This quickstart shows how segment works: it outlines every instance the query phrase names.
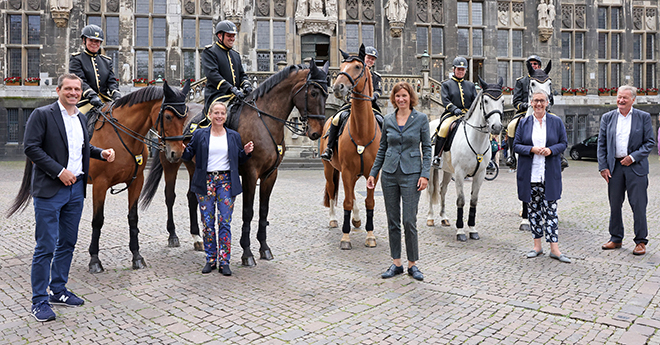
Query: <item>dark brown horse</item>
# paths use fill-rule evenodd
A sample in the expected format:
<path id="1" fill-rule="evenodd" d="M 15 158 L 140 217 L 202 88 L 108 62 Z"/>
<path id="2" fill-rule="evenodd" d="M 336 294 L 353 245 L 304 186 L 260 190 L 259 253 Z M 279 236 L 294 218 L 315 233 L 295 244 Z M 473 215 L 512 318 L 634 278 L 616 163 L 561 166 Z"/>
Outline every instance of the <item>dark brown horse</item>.
<path id="1" fill-rule="evenodd" d="M 335 97 L 344 98 L 348 96 L 351 100 L 351 112 L 347 123 L 338 139 L 338 149 L 331 162 L 324 161 L 324 172 L 326 181 L 324 199 L 324 206 L 330 207 L 330 227 L 337 227 L 337 221 L 334 210 L 337 199 L 339 179 L 341 175 L 345 196 L 343 201 L 344 216 L 342 229 L 343 235 L 340 242 L 340 249 L 348 250 L 352 248 L 349 235 L 351 228 L 351 212 L 353 212 L 352 226 L 359 227 L 361 223 L 355 199 L 354 191 L 356 182 L 361 176 L 368 177 L 375 159 L 380 144 L 381 132 L 374 116 L 371 99 L 373 92 L 371 74 L 364 62 L 364 45 L 360 50 L 360 56 L 346 57 L 340 68 L 340 72 L 333 86 Z M 367 232 L 365 247 L 376 247 L 376 239 L 373 233 L 374 189 L 367 189 L 367 195 L 365 202 L 367 217 L 365 228 Z M 325 150 L 326 140 L 321 140 L 321 150 Z M 329 120 L 325 126 L 326 131 L 330 125 Z"/>
<path id="2" fill-rule="evenodd" d="M 242 264 L 246 266 L 256 265 L 250 246 L 250 224 L 254 214 L 253 208 L 257 180 L 260 180 L 259 197 L 259 223 L 257 238 L 260 244 L 260 259 L 273 260 L 272 253 L 266 241 L 270 195 L 277 177 L 277 169 L 282 160 L 285 151 L 284 138 L 284 126 L 299 135 L 306 135 L 314 141 L 321 136 L 324 117 L 328 83 L 327 79 L 328 63 L 320 70 L 313 62 L 309 67 L 302 65 L 289 66 L 267 79 L 244 101 L 236 124 L 232 119 L 228 120 L 228 126 L 237 130 L 240 134 L 244 144 L 250 141 L 254 141 L 254 149 L 249 160 L 239 168 L 242 177 L 243 195 L 242 232 L 240 242 L 243 249 Z M 143 191 L 142 205 L 150 203 L 164 171 L 166 185 L 165 192 L 168 211 L 167 229 L 170 234 L 169 246 L 179 246 L 179 241 L 175 231 L 172 211 L 175 198 L 174 190 L 177 172 L 181 163 L 164 161 L 161 156 L 161 160 L 155 160 Z M 199 233 L 197 213 L 197 199 L 190 189 L 187 193 L 191 226 L 195 249 L 200 251 L 203 247 Z M 298 109 L 303 128 L 297 128 L 298 124 L 287 120 L 294 106 Z M 184 162 L 192 179 L 194 163 Z"/>
<path id="3" fill-rule="evenodd" d="M 104 270 L 98 257 L 100 233 L 104 220 L 104 203 L 108 189 L 117 184 L 125 183 L 126 187 L 118 191 L 111 189 L 111 195 L 128 189 L 129 209 L 128 217 L 129 227 L 129 247 L 133 255 L 132 262 L 133 269 L 145 268 L 146 264 L 139 252 L 137 203 L 144 180 L 143 173 L 148 152 L 147 143 L 157 147 L 168 159 L 174 161 L 179 160 L 184 149 L 182 132 L 187 112 L 185 101 L 189 88 L 189 82 L 181 92 L 170 88 L 165 81 L 163 87 L 149 86 L 124 96 L 113 104 L 108 104 L 103 107 L 90 142 L 93 146 L 104 148 L 114 148 L 116 152 L 115 161 L 111 164 L 104 161 L 91 160 L 88 183 L 93 184 L 93 205 L 92 238 L 89 249 L 91 257 L 89 268 L 90 273 L 98 273 Z M 27 161 L 22 186 L 9 214 L 23 208 L 29 201 L 31 162 Z M 148 139 L 147 135 L 152 127 L 156 130 L 158 140 Z"/>

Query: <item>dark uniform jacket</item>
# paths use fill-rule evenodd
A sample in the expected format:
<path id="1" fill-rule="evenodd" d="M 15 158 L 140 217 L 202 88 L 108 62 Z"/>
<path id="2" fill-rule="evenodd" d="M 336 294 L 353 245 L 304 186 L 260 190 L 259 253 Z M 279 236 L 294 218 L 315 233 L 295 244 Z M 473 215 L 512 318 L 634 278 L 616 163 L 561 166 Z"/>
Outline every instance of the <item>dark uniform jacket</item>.
<path id="1" fill-rule="evenodd" d="M 464 79 L 460 79 L 452 76 L 451 78 L 442 82 L 441 91 L 441 97 L 442 103 L 445 108 L 445 114 L 454 112 L 452 111 L 457 108 L 461 109 L 464 113 L 468 111 L 476 97 L 477 93 L 474 83 L 471 82 Z"/>
<path id="2" fill-rule="evenodd" d="M 528 101 L 529 83 L 529 75 L 525 76 L 517 79 L 515 85 L 513 93 L 513 105 L 516 111 L 516 115 L 527 112 L 525 108 L 521 108 L 521 104 L 527 103 L 529 107 Z M 554 104 L 554 99 L 551 93 L 549 96 L 549 104 L 550 106 Z"/>
<path id="3" fill-rule="evenodd" d="M 377 101 L 380 97 L 382 94 L 382 79 L 379 73 L 378 74 L 375 70 L 371 70 L 372 79 L 373 91 L 373 95 L 376 99 L 372 101 L 372 106 L 373 110 L 379 112 L 377 113 L 381 113 L 381 110 L 377 102 Z"/>
<path id="4" fill-rule="evenodd" d="M 110 57 L 99 53 L 91 53 L 86 49 L 82 52 L 73 53 L 70 60 L 69 72 L 74 74 L 82 79 L 82 98 L 78 105 L 80 107 L 87 104 L 94 95 L 98 95 L 101 100 L 105 102 L 111 101 L 115 93 L 119 94 L 119 89 L 117 80 L 113 71 L 112 60 Z"/>
<path id="5" fill-rule="evenodd" d="M 206 47 L 201 56 L 201 64 L 205 75 L 207 79 L 205 90 L 205 103 L 204 114 L 206 114 L 210 105 L 216 100 L 225 101 L 229 100 L 234 97 L 230 90 L 234 86 L 241 88 L 250 82 L 243 68 L 239 53 L 231 49 L 226 48 L 220 41 Z"/>

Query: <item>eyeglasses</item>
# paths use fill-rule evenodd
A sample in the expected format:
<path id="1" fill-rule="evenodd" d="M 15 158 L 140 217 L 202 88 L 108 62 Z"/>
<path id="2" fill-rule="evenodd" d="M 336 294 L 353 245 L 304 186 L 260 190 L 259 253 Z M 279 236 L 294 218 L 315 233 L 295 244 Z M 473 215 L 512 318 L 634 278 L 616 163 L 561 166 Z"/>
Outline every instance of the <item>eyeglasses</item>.
<path id="1" fill-rule="evenodd" d="M 544 100 L 534 99 L 536 100 L 532 100 L 531 103 L 545 103 L 548 101 Z"/>

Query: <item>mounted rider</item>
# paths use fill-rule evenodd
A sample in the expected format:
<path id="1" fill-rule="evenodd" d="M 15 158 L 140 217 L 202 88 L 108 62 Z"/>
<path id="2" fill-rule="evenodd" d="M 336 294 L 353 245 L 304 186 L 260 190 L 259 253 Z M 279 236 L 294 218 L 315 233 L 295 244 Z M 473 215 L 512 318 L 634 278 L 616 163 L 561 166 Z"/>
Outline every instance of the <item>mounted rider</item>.
<path id="1" fill-rule="evenodd" d="M 509 123 L 507 127 L 507 136 L 509 136 L 509 148 L 510 152 L 506 160 L 506 165 L 512 168 L 516 165 L 515 158 L 513 151 L 513 138 L 515 138 L 515 132 L 519 119 L 526 115 L 529 105 L 528 101 L 529 93 L 530 76 L 529 73 L 524 76 L 518 78 L 516 81 L 513 93 L 513 105 L 516 111 L 513 119 Z M 527 58 L 526 62 L 530 64 L 533 70 L 537 70 L 542 68 L 542 59 L 537 55 L 532 55 Z M 549 101 L 549 106 L 554 105 L 554 99 L 552 93 L 548 95 Z"/>
<path id="2" fill-rule="evenodd" d="M 206 116 L 209 108 L 212 103 L 217 101 L 228 102 L 236 98 L 242 100 L 253 91 L 247 75 L 244 70 L 239 53 L 232 49 L 234 45 L 237 33 L 237 28 L 235 24 L 228 20 L 220 21 L 216 26 L 215 31 L 218 41 L 213 44 L 206 46 L 201 56 L 201 65 L 207 80 L 204 92 L 205 105 L 202 113 Z"/>
<path id="3" fill-rule="evenodd" d="M 367 46 L 365 49 L 365 55 L 364 62 L 371 72 L 372 84 L 373 86 L 372 107 L 374 114 L 377 118 L 382 117 L 382 113 L 377 101 L 382 94 L 382 79 L 379 73 L 375 71 L 374 66 L 375 62 L 378 58 L 378 52 L 376 48 L 372 46 Z M 330 127 L 328 133 L 328 140 L 326 150 L 319 156 L 324 160 L 328 161 L 332 160 L 333 150 L 337 143 L 339 129 L 344 121 L 350 115 L 350 102 L 341 107 L 336 115 L 332 118 Z M 348 56 L 341 52 L 345 60 Z M 379 123 L 383 121 L 379 119 Z"/>
<path id="4" fill-rule="evenodd" d="M 77 105 L 81 112 L 86 113 L 93 107 L 102 107 L 105 102 L 113 101 L 121 97 L 117 80 L 113 71 L 112 58 L 100 53 L 100 48 L 104 38 L 103 30 L 98 25 L 88 25 L 83 28 L 81 36 L 84 50 L 73 54 L 70 59 L 69 72 L 74 74 L 81 78 L 82 82 L 82 96 L 80 101 Z"/>
<path id="5" fill-rule="evenodd" d="M 451 123 L 465 114 L 469 110 L 477 96 L 475 84 L 465 79 L 468 66 L 467 60 L 463 57 L 456 57 L 453 61 L 453 73 L 452 77 L 442 82 L 441 91 L 441 97 L 442 103 L 445 109 L 435 133 L 436 138 L 433 166 L 439 168 L 442 163 L 442 152 L 449 130 Z"/>

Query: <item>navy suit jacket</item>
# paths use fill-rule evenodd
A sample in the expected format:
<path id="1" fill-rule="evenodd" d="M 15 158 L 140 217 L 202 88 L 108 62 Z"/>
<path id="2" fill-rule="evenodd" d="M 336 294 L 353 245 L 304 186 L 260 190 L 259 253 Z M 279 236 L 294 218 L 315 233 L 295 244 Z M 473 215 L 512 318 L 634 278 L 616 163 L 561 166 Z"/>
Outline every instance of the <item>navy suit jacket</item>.
<path id="1" fill-rule="evenodd" d="M 421 177 L 429 178 L 430 174 L 431 149 L 428 118 L 426 114 L 417 111 L 413 109 L 407 121 L 402 130 L 400 130 L 396 119 L 396 112 L 386 115 L 384 119 L 379 149 L 369 176 L 377 176 L 382 167 L 383 172 L 394 174 L 399 166 L 404 174 L 410 174 L 419 173 Z"/>
<path id="2" fill-rule="evenodd" d="M 567 148 L 567 137 L 565 127 L 561 119 L 555 115 L 546 113 L 546 147 L 551 150 L 551 154 L 545 157 L 545 198 L 550 201 L 559 200 L 562 192 L 561 159 L 561 153 Z M 514 144 L 514 152 L 519 154 L 517 173 L 517 187 L 519 200 L 526 202 L 531 202 L 531 179 L 532 165 L 534 154 L 530 152 L 533 146 L 532 137 L 532 133 L 534 121 L 538 121 L 533 115 L 522 118 L 515 134 Z"/>
<path id="3" fill-rule="evenodd" d="M 649 172 L 648 156 L 655 144 L 653 133 L 653 127 L 649 113 L 632 108 L 632 112 L 631 127 L 628 144 L 628 154 L 634 159 L 634 163 L 629 166 L 636 175 L 641 176 L 647 175 Z M 618 114 L 618 110 L 614 110 L 602 115 L 598 140 L 598 166 L 599 172 L 608 168 L 612 174 L 615 167 L 616 133 L 616 127 Z"/>
<path id="4" fill-rule="evenodd" d="M 190 161 L 196 156 L 195 169 L 190 188 L 193 193 L 206 195 L 207 191 L 207 187 L 206 182 L 207 178 L 208 150 L 211 127 L 209 127 L 195 130 L 193 135 L 182 156 L 183 160 Z M 231 196 L 234 197 L 242 192 L 242 187 L 239 174 L 238 166 L 246 161 L 252 156 L 246 154 L 239 133 L 226 127 L 230 168 Z"/>
<path id="5" fill-rule="evenodd" d="M 58 175 L 67 164 L 69 159 L 68 142 L 66 131 L 59 105 L 56 103 L 35 109 L 30 116 L 26 124 L 24 144 L 24 151 L 26 155 L 33 163 L 32 180 L 31 184 L 32 188 L 31 192 L 34 197 L 47 198 L 53 197 L 63 185 Z M 88 119 L 80 112 L 78 116 L 82 126 L 84 143 L 82 164 L 84 176 L 83 181 L 87 181 L 90 157 L 97 159 L 104 160 L 101 156 L 102 149 L 97 148 L 90 144 L 86 125 Z"/>

